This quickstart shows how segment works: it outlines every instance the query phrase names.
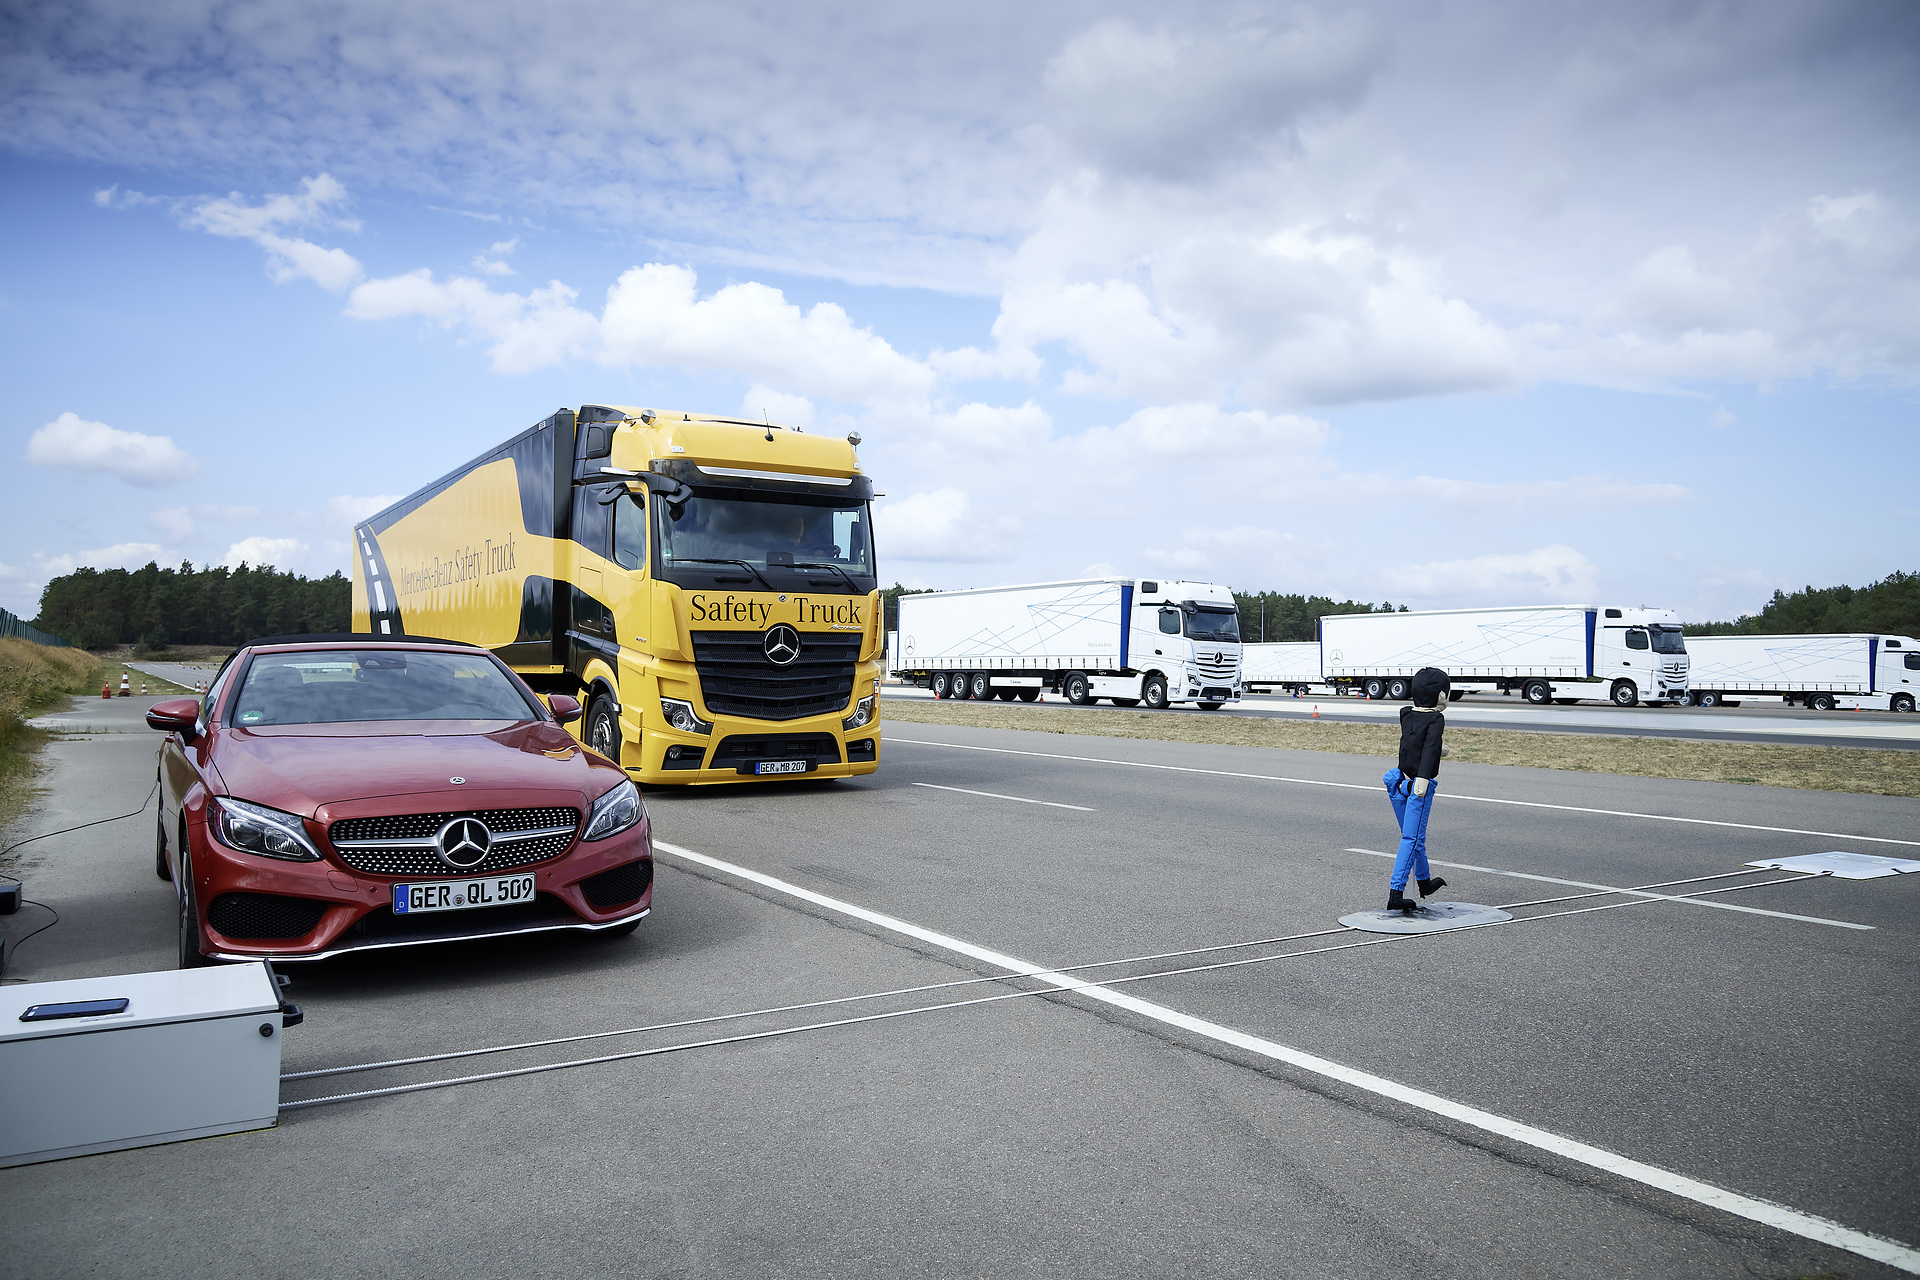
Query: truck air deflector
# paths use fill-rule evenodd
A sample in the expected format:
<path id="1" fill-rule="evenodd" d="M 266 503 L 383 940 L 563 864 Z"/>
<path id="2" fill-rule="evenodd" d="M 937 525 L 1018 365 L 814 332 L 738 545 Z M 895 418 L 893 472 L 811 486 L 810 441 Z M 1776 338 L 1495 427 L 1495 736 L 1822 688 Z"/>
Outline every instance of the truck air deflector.
<path id="1" fill-rule="evenodd" d="M 1597 617 L 1595 610 L 1587 610 L 1585 616 L 1585 629 L 1586 651 L 1585 675 L 1590 677 L 1595 674 L 1595 662 Z"/>
<path id="2" fill-rule="evenodd" d="M 770 494 L 804 494 L 865 501 L 873 496 L 872 480 L 863 474 L 845 477 L 705 466 L 688 459 L 656 459 L 651 464 L 650 471 L 698 488 L 758 491 Z"/>
<path id="3" fill-rule="evenodd" d="M 1129 668 L 1129 644 L 1132 621 L 1132 610 L 1134 587 L 1130 584 L 1123 584 L 1121 588 L 1120 609 L 1120 636 L 1119 667 L 1124 670 Z"/>
<path id="4" fill-rule="evenodd" d="M 1877 661 L 1880 650 L 1880 637 L 1876 635 L 1868 638 L 1868 656 L 1869 692 L 1877 692 L 1879 688 Z"/>

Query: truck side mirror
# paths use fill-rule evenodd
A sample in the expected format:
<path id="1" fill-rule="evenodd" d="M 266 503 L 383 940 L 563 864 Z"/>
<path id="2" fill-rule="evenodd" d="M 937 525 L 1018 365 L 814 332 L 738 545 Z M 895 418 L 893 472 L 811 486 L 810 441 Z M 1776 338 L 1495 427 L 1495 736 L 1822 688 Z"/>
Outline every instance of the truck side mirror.
<path id="1" fill-rule="evenodd" d="M 548 696 L 548 704 L 556 720 L 563 725 L 578 719 L 582 713 L 582 709 L 578 701 L 570 695 L 556 693 Z"/>

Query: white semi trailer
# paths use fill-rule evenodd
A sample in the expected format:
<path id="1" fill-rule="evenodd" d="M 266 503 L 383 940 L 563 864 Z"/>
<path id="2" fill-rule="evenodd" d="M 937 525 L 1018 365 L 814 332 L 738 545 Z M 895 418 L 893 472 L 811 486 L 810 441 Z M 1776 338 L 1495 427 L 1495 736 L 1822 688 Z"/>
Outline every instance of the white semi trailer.
<path id="1" fill-rule="evenodd" d="M 1336 686 L 1364 691 L 1369 698 L 1406 699 L 1415 672 L 1430 665 L 1448 672 L 1457 698 L 1465 686 L 1494 686 L 1504 692 L 1517 691 L 1531 704 L 1605 697 L 1620 706 L 1685 700 L 1688 692 L 1688 654 L 1678 616 L 1671 610 L 1577 606 L 1525 607 L 1337 615 L 1321 617 L 1319 627 L 1323 679 Z"/>
<path id="2" fill-rule="evenodd" d="M 1901 712 L 1914 712 L 1920 692 L 1920 642 L 1909 636 L 1861 634 L 1694 636 L 1686 642 L 1692 662 L 1691 701 L 1700 706 L 1736 705 L 1739 698 L 1779 697 L 1789 704 L 1831 711 L 1842 701 Z"/>
<path id="3" fill-rule="evenodd" d="M 1237 608 L 1229 588 L 1217 584 L 1133 578 L 1103 578 L 900 596 L 897 603 L 899 644 L 895 674 L 904 681 L 931 689 L 937 697 L 1035 701 L 1044 689 L 1057 692 L 1078 706 L 1106 698 L 1121 706 L 1161 707 L 1186 701 L 1211 710 L 1241 697 L 1243 690 Z"/>
<path id="4" fill-rule="evenodd" d="M 1312 686 L 1322 682 L 1320 645 L 1315 642 L 1281 642 L 1277 643 L 1248 643 L 1243 646 L 1242 667 L 1243 683 L 1248 692 L 1308 692 Z"/>

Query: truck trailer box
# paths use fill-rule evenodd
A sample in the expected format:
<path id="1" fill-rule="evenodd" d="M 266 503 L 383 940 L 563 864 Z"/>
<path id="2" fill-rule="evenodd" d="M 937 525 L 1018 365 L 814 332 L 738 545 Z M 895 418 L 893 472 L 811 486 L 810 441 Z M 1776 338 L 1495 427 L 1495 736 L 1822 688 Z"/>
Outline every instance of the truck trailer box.
<path id="1" fill-rule="evenodd" d="M 254 963 L 10 986 L 0 998 L 0 1168 L 272 1126 L 277 1122 L 283 1017 L 278 991 L 266 964 Z"/>
<path id="2" fill-rule="evenodd" d="M 1406 698 L 1415 672 L 1428 665 L 1445 671 L 1456 684 L 1491 684 L 1503 690 L 1519 690 L 1530 703 L 1600 696 L 1629 707 L 1640 701 L 1677 701 L 1687 696 L 1688 660 L 1679 617 L 1672 610 L 1567 605 L 1334 615 L 1320 619 L 1322 674 L 1330 684 L 1361 687 L 1370 697 Z"/>
<path id="3" fill-rule="evenodd" d="M 1894 711 L 1911 711 L 1920 688 L 1920 643 L 1911 637 L 1868 633 L 1843 634 L 1698 636 L 1686 640 L 1692 662 L 1691 685 L 1694 701 L 1712 707 L 1735 697 L 1781 696 L 1792 702 L 1831 707 L 1834 697 L 1880 699 Z"/>
<path id="4" fill-rule="evenodd" d="M 1216 584 L 1154 579 L 1101 578 L 906 595 L 899 598 L 899 675 L 942 696 L 980 697 L 1053 687 L 1077 705 L 1107 697 L 1121 704 L 1193 701 L 1205 706 L 1233 700 L 1241 695 L 1238 611 L 1230 589 Z"/>
<path id="5" fill-rule="evenodd" d="M 1303 691 L 1322 680 L 1320 645 L 1313 642 L 1283 642 L 1279 643 L 1248 643 L 1242 649 L 1243 679 L 1249 690 L 1274 689 Z"/>

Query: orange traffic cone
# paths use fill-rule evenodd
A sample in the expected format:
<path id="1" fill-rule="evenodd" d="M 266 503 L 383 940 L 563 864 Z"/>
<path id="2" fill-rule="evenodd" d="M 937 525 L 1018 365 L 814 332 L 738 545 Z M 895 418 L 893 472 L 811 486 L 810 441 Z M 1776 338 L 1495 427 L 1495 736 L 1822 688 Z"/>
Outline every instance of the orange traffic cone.
<path id="1" fill-rule="evenodd" d="M 110 682 L 103 682 L 102 699 L 111 699 L 112 693 Z"/>
<path id="2" fill-rule="evenodd" d="M 139 691 L 141 696 L 149 696 L 147 686 L 145 682 L 143 682 Z"/>
<path id="3" fill-rule="evenodd" d="M 1317 704 L 1314 704 L 1313 710 L 1311 718 L 1315 720 L 1320 719 Z"/>

